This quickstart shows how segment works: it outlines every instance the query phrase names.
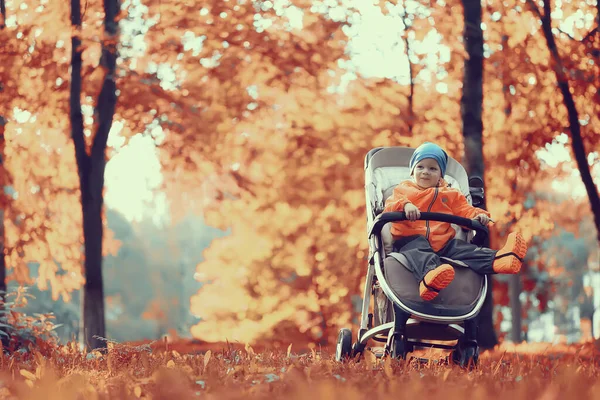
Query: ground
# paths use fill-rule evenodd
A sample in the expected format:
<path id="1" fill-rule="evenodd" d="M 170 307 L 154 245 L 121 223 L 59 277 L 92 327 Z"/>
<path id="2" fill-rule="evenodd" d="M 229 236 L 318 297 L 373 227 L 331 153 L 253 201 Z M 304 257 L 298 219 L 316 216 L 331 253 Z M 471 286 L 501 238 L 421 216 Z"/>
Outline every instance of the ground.
<path id="1" fill-rule="evenodd" d="M 295 352 L 293 344 L 286 349 L 253 348 L 242 344 L 208 344 L 181 340 L 174 343 L 163 341 L 141 344 L 111 344 L 105 354 L 80 352 L 73 344 L 58 347 L 41 344 L 37 348 L 3 356 L 0 365 L 0 398 L 31 399 L 178 399 L 204 398 L 217 399 L 271 399 L 275 398 L 298 399 L 374 399 L 441 397 L 445 400 L 490 398 L 516 400 L 578 398 L 600 398 L 600 352 L 594 343 L 553 346 L 546 344 L 502 345 L 494 351 L 482 353 L 478 369 L 470 371 L 443 363 L 445 352 L 422 350 L 417 355 L 433 360 L 427 363 L 378 359 L 369 353 L 358 362 L 354 360 L 338 364 L 333 358 L 334 348 Z"/>

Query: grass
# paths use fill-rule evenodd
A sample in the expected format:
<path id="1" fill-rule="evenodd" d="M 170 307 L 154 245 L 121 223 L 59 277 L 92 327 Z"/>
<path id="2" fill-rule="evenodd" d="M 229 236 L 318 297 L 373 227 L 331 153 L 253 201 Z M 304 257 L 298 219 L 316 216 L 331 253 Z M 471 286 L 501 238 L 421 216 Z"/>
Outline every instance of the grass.
<path id="1" fill-rule="evenodd" d="M 439 397 L 444 400 L 489 398 L 515 400 L 578 398 L 583 399 L 600 398 L 599 365 L 598 351 L 592 343 L 570 346 L 551 346 L 546 344 L 502 345 L 494 351 L 482 353 L 477 370 L 469 371 L 435 362 L 422 363 L 377 358 L 367 352 L 362 360 L 337 363 L 330 353 L 334 348 L 295 353 L 292 345 L 286 351 L 262 349 L 256 353 L 251 346 L 225 345 L 219 349 L 203 350 L 189 346 L 161 342 L 140 345 L 110 344 L 106 354 L 81 352 L 74 344 L 59 346 L 45 344 L 33 350 L 4 355 L 0 361 L 0 398 L 29 399 L 195 399 L 274 399 L 374 399 Z M 425 350 L 417 354 L 436 361 L 446 354 Z"/>

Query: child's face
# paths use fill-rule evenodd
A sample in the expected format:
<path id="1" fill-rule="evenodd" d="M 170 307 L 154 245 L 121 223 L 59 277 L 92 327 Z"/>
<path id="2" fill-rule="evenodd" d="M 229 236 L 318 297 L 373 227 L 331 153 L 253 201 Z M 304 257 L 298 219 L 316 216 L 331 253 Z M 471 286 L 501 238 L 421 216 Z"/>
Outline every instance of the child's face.
<path id="1" fill-rule="evenodd" d="M 428 188 L 437 186 L 441 178 L 441 171 L 439 165 L 434 159 L 428 158 L 422 160 L 415 165 L 414 172 L 414 177 L 415 181 L 420 187 L 424 188 Z"/>

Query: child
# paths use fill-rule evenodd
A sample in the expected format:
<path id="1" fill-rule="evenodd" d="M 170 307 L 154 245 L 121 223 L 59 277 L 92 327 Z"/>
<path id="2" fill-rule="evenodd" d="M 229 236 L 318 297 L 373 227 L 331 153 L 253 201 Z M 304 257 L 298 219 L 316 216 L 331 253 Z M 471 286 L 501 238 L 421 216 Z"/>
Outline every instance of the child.
<path id="1" fill-rule="evenodd" d="M 515 274 L 519 272 L 527 250 L 527 245 L 520 233 L 512 233 L 508 235 L 507 241 L 503 248 L 497 251 L 477 246 L 455 238 L 456 232 L 450 223 L 418 220 L 421 211 L 444 213 L 477 220 L 485 226 L 490 222 L 490 214 L 486 211 L 469 205 L 465 197 L 459 190 L 449 187 L 443 179 L 448 159 L 446 152 L 436 144 L 424 143 L 416 149 L 410 160 L 409 165 L 413 179 L 402 182 L 395 188 L 392 196 L 386 200 L 384 212 L 402 211 L 406 213 L 407 221 L 392 222 L 391 233 L 394 239 L 394 251 L 401 252 L 406 258 L 408 263 L 407 268 L 411 270 L 420 283 L 419 292 L 422 299 L 429 301 L 434 299 L 440 291 L 449 285 L 454 278 L 455 271 L 451 265 L 442 263 L 440 257 L 446 257 L 463 262 L 479 274 Z"/>

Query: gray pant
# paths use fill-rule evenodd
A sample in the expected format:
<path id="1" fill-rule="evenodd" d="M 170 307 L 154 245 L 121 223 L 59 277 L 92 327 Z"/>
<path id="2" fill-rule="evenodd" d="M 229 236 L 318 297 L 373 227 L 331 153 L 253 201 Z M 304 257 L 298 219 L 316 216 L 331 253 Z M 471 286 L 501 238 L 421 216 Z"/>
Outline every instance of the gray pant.
<path id="1" fill-rule="evenodd" d="M 459 239 L 452 239 L 439 252 L 434 252 L 428 240 L 424 236 L 418 235 L 398 239 L 394 243 L 394 252 L 398 252 L 405 256 L 408 264 L 406 266 L 420 282 L 428 272 L 445 263 L 440 257 L 446 257 L 457 261 L 461 261 L 475 272 L 482 275 L 495 274 L 492 266 L 497 252 L 498 251 L 487 248 L 477 246 Z"/>

